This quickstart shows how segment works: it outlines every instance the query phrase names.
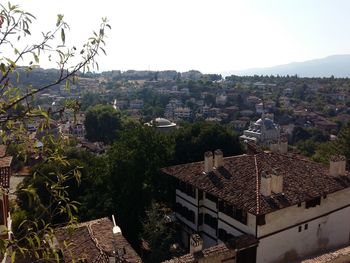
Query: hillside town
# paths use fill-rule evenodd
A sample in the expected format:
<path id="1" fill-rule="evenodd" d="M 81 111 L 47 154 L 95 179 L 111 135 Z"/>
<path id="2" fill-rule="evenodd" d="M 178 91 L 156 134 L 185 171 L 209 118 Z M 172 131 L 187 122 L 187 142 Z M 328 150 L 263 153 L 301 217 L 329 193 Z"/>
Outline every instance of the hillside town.
<path id="1" fill-rule="evenodd" d="M 346 31 L 350 24 L 347 2 L 285 0 L 281 1 L 180 1 L 172 3 L 165 1 L 71 1 L 17 0 L 20 4 L 0 2 L 0 263 L 294 263 L 350 263 L 350 53 Z M 97 15 L 101 17 L 96 28 L 90 28 Z"/>
<path id="2" fill-rule="evenodd" d="M 348 225 L 350 177 L 347 168 L 346 152 L 331 152 L 321 155 L 322 145 L 338 144 L 344 137 L 350 112 L 349 80 L 345 79 L 253 76 L 249 77 L 210 75 L 194 71 L 180 73 L 173 71 L 158 72 L 115 71 L 81 76 L 68 92 L 63 84 L 41 94 L 35 104 L 47 112 L 48 119 L 32 118 L 24 123 L 22 132 L 29 140 L 19 141 L 17 136 L 5 128 L 8 140 L 1 145 L 1 186 L 6 190 L 2 199 L 2 227 L 5 238 L 6 229 L 16 223 L 17 212 L 11 215 L 13 205 L 26 209 L 29 204 L 19 190 L 30 183 L 40 183 L 31 178 L 33 169 L 46 169 L 45 145 L 47 139 L 68 141 L 77 153 L 65 153 L 89 168 L 96 158 L 113 158 L 114 143 L 124 137 L 116 131 L 125 130 L 126 137 L 137 126 L 154 134 L 156 140 L 175 137 L 175 148 L 180 147 L 181 136 L 194 136 L 195 124 L 202 129 L 212 129 L 211 140 L 215 140 L 215 127 L 221 127 L 235 138 L 236 147 L 218 141 L 208 148 L 203 140 L 203 152 L 196 151 L 194 156 L 185 148 L 199 146 L 182 145 L 189 156 L 175 152 L 175 159 L 156 164 L 152 173 L 159 173 L 156 180 L 166 180 L 166 188 L 171 185 L 171 189 L 155 199 L 167 205 L 154 211 L 146 210 L 146 215 L 161 218 L 163 231 L 170 231 L 169 237 L 149 237 L 155 234 L 146 227 L 158 227 L 151 221 L 142 226 L 141 239 L 130 234 L 134 218 L 126 222 L 109 214 L 94 212 L 93 216 L 83 215 L 88 220 L 79 222 L 71 235 L 68 227 L 55 228 L 53 247 L 59 250 L 63 262 L 70 262 L 76 258 L 85 258 L 87 262 L 280 262 L 312 262 L 312 257 L 325 258 L 316 262 L 326 262 L 329 257 L 344 262 L 350 259 L 350 252 L 336 252 L 346 250 L 350 230 Z M 56 71 L 36 69 L 29 79 L 23 78 L 22 86 L 55 78 Z M 82 202 L 83 209 L 91 209 L 91 203 L 78 196 L 87 196 L 84 189 L 80 189 L 77 196 Z M 153 239 L 169 247 L 154 248 Z M 94 191 L 96 182 L 91 185 L 83 179 L 86 188 Z M 86 152 L 91 157 L 77 157 L 78 152 Z M 27 155 L 19 154 L 23 145 Z M 145 208 L 139 208 L 144 219 Z M 67 99 L 74 101 L 68 105 L 64 103 Z M 96 170 L 90 168 L 92 177 Z M 66 242 L 73 244 L 67 249 Z M 156 158 L 157 152 L 150 153 Z M 17 141 L 17 147 L 11 143 Z M 329 251 L 334 253 L 327 257 Z M 104 173 L 102 166 L 99 171 Z"/>

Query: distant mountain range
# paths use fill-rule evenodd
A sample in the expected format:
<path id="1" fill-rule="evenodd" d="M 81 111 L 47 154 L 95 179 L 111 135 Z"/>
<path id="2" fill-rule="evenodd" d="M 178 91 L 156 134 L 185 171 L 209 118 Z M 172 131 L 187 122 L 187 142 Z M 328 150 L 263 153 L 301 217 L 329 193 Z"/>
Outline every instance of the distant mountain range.
<path id="1" fill-rule="evenodd" d="M 255 68 L 244 70 L 223 72 L 221 73 L 223 76 L 236 75 L 246 76 L 253 75 L 278 75 L 283 76 L 296 74 L 301 77 L 329 77 L 333 75 L 335 77 L 350 77 L 350 53 L 345 55 L 335 55 L 329 56 L 325 58 L 317 59 L 301 62 L 295 62 L 287 64 L 264 68 Z"/>

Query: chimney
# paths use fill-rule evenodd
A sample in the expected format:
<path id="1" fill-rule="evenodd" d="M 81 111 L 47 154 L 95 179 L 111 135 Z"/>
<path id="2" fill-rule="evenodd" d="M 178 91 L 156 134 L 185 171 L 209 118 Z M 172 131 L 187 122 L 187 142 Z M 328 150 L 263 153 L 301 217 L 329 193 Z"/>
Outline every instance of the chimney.
<path id="1" fill-rule="evenodd" d="M 278 193 L 282 193 L 283 191 L 283 176 L 276 170 L 274 170 L 271 177 L 271 190 L 272 192 L 277 194 Z"/>
<path id="2" fill-rule="evenodd" d="M 266 171 L 262 171 L 261 174 L 261 180 L 260 191 L 262 195 L 266 196 L 270 196 L 271 194 L 271 177 Z"/>
<path id="3" fill-rule="evenodd" d="M 272 152 L 281 153 L 287 153 L 288 151 L 288 138 L 285 136 L 281 136 L 280 140 L 277 142 L 273 143 L 270 145 L 270 149 Z"/>
<path id="4" fill-rule="evenodd" d="M 207 151 L 206 153 L 205 151 L 204 158 L 204 172 L 206 173 L 210 173 L 213 169 L 213 153 L 211 151 Z"/>
<path id="5" fill-rule="evenodd" d="M 197 234 L 192 234 L 190 238 L 190 253 L 193 254 L 202 250 L 203 246 L 203 241 L 201 237 Z"/>
<path id="6" fill-rule="evenodd" d="M 217 168 L 221 167 L 223 164 L 223 153 L 220 149 L 216 149 L 218 150 L 215 150 L 214 155 L 214 167 Z"/>
<path id="7" fill-rule="evenodd" d="M 341 155 L 334 155 L 330 157 L 330 165 L 329 172 L 330 176 L 334 176 L 345 175 L 346 173 L 346 160 L 345 156 Z"/>
<path id="8" fill-rule="evenodd" d="M 282 135 L 280 139 L 279 146 L 279 152 L 282 153 L 287 153 L 288 151 L 288 137 L 286 135 Z"/>

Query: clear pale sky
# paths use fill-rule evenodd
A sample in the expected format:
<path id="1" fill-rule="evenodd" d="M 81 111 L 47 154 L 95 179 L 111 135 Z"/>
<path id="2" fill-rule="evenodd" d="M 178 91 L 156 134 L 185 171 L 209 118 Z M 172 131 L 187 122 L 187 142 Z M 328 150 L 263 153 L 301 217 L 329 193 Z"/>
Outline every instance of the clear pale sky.
<path id="1" fill-rule="evenodd" d="M 270 66 L 292 62 L 324 57 L 335 54 L 350 54 L 350 1 L 346 0 L 199 0 L 93 0 L 18 0 L 11 2 L 36 15 L 37 19 L 34 29 L 45 31 L 55 24 L 57 14 L 63 14 L 72 28 L 66 38 L 73 43 L 81 43 L 89 36 L 93 29 L 97 29 L 102 16 L 107 16 L 113 29 L 108 34 L 106 51 L 108 56 L 99 58 L 100 70 L 122 69 L 120 70 L 134 69 L 141 70 L 145 69 L 158 70 L 172 69 L 180 71 L 196 69 L 206 73 L 249 68 Z"/>

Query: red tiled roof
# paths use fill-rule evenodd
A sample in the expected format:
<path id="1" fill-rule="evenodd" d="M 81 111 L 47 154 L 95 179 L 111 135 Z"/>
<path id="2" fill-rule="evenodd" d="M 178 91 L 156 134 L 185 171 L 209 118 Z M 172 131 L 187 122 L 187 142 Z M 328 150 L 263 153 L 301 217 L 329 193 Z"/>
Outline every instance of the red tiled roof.
<path id="1" fill-rule="evenodd" d="M 200 258 L 204 258 L 208 260 L 204 262 L 219 262 L 217 261 L 212 261 L 210 258 L 220 255 L 226 254 L 230 259 L 235 254 L 234 250 L 239 250 L 253 246 L 255 246 L 258 244 L 258 240 L 254 236 L 250 235 L 243 235 L 238 237 L 231 242 L 218 244 L 219 245 L 212 246 L 201 251 L 191 254 L 191 253 L 184 255 L 180 257 L 171 259 L 162 263 L 194 263 L 198 262 Z"/>
<path id="2" fill-rule="evenodd" d="M 6 155 L 6 151 L 7 149 L 6 145 L 1 144 L 0 147 L 0 157 L 4 157 Z"/>
<path id="3" fill-rule="evenodd" d="M 114 241 L 112 231 L 113 225 L 112 221 L 107 218 L 103 218 L 86 222 L 79 224 L 75 229 L 63 228 L 55 229 L 55 235 L 60 247 L 62 250 L 65 262 L 72 262 L 72 260 L 82 259 L 86 259 L 85 263 L 99 262 L 108 263 L 108 257 L 113 256 L 114 246 Z M 125 254 L 122 256 L 124 261 L 122 262 L 131 263 L 137 263 L 142 262 L 142 260 L 128 242 L 120 233 L 115 236 L 115 246 L 117 250 L 122 251 L 125 249 Z M 69 245 L 68 246 L 64 246 L 64 242 Z"/>
<path id="4" fill-rule="evenodd" d="M 192 163 L 163 168 L 163 172 L 206 192 L 211 194 L 234 205 L 238 208 L 244 209 L 253 214 L 266 214 L 282 208 L 290 206 L 350 187 L 350 177 L 348 172 L 345 176 L 331 177 L 329 174 L 329 168 L 321 164 L 309 161 L 295 155 L 289 154 L 283 154 L 268 152 L 258 152 L 254 154 L 236 156 L 224 158 L 223 166 L 208 174 L 203 173 L 204 167 L 203 162 Z M 283 176 L 283 193 L 266 197 L 260 194 L 260 185 L 261 171 L 265 171 L 270 172 L 274 171 Z"/>
<path id="5" fill-rule="evenodd" d="M 0 158 L 0 168 L 9 167 L 11 166 L 11 164 L 13 157 L 11 156 L 7 156 Z"/>

